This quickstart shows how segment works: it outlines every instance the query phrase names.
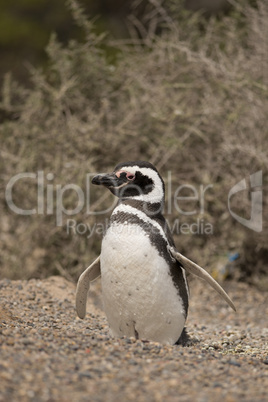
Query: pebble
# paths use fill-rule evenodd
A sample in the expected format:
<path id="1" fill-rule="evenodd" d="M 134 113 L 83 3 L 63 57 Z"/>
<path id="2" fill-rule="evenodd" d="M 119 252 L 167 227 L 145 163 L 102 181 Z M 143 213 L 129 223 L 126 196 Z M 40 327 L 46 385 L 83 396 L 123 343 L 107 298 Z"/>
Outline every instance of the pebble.
<path id="1" fill-rule="evenodd" d="M 237 361 L 233 359 L 232 359 L 228 361 L 229 364 L 234 366 L 241 367 L 241 364 Z"/>
<path id="2" fill-rule="evenodd" d="M 94 299 L 89 297 L 87 317 L 83 320 L 77 319 L 74 306 L 75 286 L 59 276 L 42 280 L 18 281 L 0 280 L 1 301 L 0 315 L 0 402 L 10 401 L 15 402 L 33 401 L 44 402 L 92 401 L 99 402 L 107 400 L 112 402 L 120 400 L 127 401 L 150 402 L 167 400 L 171 402 L 179 400 L 193 402 L 222 400 L 227 402 L 236 401 L 266 401 L 268 382 L 267 368 L 268 362 L 267 337 L 268 333 L 266 319 L 268 315 L 268 295 L 246 285 L 234 283 L 229 285 L 231 295 L 235 295 L 239 313 L 235 314 L 227 307 L 223 309 L 221 299 L 209 289 L 205 299 L 209 301 L 208 311 L 202 300 L 204 293 L 203 283 L 197 281 L 191 289 L 190 310 L 187 325 L 190 338 L 186 347 L 164 345 L 154 342 L 146 342 L 133 338 L 111 339 L 104 313 L 94 307 Z M 243 302 L 247 294 L 247 305 Z"/>

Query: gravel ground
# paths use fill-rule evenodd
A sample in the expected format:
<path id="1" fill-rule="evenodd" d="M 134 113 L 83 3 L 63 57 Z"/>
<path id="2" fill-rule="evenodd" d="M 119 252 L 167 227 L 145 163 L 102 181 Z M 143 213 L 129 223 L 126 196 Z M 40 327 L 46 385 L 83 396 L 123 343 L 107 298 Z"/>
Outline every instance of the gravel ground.
<path id="1" fill-rule="evenodd" d="M 231 282 L 223 284 L 237 306 L 237 314 L 232 311 L 209 286 L 198 280 L 191 281 L 191 302 L 187 326 L 190 340 L 187 346 L 166 346 L 156 343 L 137 340 L 131 338 L 113 339 L 109 337 L 107 323 L 100 306 L 100 285 L 98 280 L 94 285 L 88 305 L 88 313 L 85 320 L 79 320 L 76 316 L 74 305 L 75 285 L 60 277 L 52 277 L 45 280 L 16 281 L 0 280 L 0 401 L 36 401 L 147 401 L 196 401 L 200 402 L 213 401 L 251 401 L 267 401 L 268 385 L 268 293 L 263 293 L 245 284 Z"/>

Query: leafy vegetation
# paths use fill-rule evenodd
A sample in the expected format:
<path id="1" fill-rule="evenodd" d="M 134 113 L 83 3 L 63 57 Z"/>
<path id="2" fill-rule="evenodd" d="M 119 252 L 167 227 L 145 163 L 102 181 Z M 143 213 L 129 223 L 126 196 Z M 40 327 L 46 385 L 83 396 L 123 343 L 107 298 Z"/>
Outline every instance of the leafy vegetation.
<path id="1" fill-rule="evenodd" d="M 80 186 L 85 195 L 87 188 L 87 173 L 111 171 L 117 163 L 126 160 L 147 160 L 156 165 L 166 181 L 172 184 L 172 191 L 167 194 L 169 209 L 165 213 L 172 227 L 178 218 L 181 224 L 211 224 L 211 234 L 189 234 L 175 233 L 175 240 L 181 252 L 211 270 L 229 252 L 236 250 L 240 255 L 237 264 L 238 277 L 251 275 L 252 280 L 260 282 L 266 272 L 267 256 L 267 223 L 264 219 L 262 232 L 258 233 L 246 228 L 232 218 L 228 210 L 228 193 L 235 184 L 259 170 L 263 171 L 263 181 L 267 181 L 267 124 L 268 96 L 267 24 L 268 10 L 266 3 L 260 1 L 255 8 L 248 6 L 220 19 L 212 18 L 201 25 L 201 16 L 188 14 L 187 18 L 173 19 L 168 10 L 156 5 L 149 24 L 141 30 L 133 27 L 133 38 L 128 43 L 97 34 L 91 21 L 87 19 L 77 2 L 69 1 L 75 21 L 85 31 L 85 40 L 80 42 L 73 40 L 63 46 L 53 34 L 46 49 L 50 64 L 44 71 L 31 68 L 31 85 L 24 88 L 7 75 L 3 85 L 0 109 L 2 122 L 0 126 L 1 144 L 0 155 L 2 200 L 0 205 L 1 219 L 1 276 L 16 278 L 42 277 L 54 274 L 75 278 L 99 252 L 102 233 L 100 225 L 111 213 L 96 215 L 91 212 L 110 207 L 113 197 L 98 189 L 90 188 L 90 215 L 85 206 L 74 216 L 63 215 L 62 226 L 57 226 L 57 202 L 60 189 L 71 183 Z M 44 194 L 53 198 L 54 214 L 46 209 L 48 204 L 45 199 L 44 213 L 23 216 L 11 211 L 6 202 L 5 191 L 10 179 L 18 173 L 44 171 Z M 34 179 L 22 179 L 13 187 L 13 202 L 24 209 L 36 208 L 38 189 Z M 174 192 L 178 185 L 189 184 L 196 188 L 199 195 L 196 201 L 189 201 L 189 205 L 182 204 L 181 209 L 196 212 L 190 215 L 179 214 L 174 203 Z M 234 209 L 245 217 L 250 209 L 250 193 L 247 199 L 238 197 Z M 73 209 L 77 204 L 77 193 L 65 190 L 63 204 L 65 208 Z M 203 210 L 200 189 L 202 185 L 211 187 L 205 193 Z M 78 223 L 89 225 L 85 233 L 77 233 Z M 76 219 L 76 228 L 68 231 L 68 219 Z M 268 195 L 263 194 L 264 218 Z M 181 195 L 193 195 L 186 187 Z M 94 227 L 95 236 L 89 236 Z"/>

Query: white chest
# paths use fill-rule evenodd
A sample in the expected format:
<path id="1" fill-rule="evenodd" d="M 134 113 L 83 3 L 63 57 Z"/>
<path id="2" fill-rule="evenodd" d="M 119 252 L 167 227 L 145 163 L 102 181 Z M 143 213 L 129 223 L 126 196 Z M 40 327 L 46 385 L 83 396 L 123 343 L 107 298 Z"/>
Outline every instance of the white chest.
<path id="1" fill-rule="evenodd" d="M 183 304 L 169 272 L 169 267 L 164 258 L 159 255 L 156 247 L 152 246 L 149 238 L 139 225 L 120 224 L 114 223 L 109 228 L 102 242 L 101 259 L 101 272 L 104 309 L 110 326 L 111 331 L 114 336 L 132 336 L 164 343 L 175 343 L 178 339 L 185 323 Z"/>

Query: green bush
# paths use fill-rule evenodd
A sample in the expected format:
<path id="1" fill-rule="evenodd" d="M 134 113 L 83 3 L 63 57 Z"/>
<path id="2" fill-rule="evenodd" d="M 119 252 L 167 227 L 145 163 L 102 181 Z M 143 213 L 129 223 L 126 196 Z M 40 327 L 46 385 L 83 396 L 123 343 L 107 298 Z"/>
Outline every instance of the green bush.
<path id="1" fill-rule="evenodd" d="M 85 178 L 87 173 L 109 171 L 119 162 L 127 160 L 147 160 L 156 165 L 166 180 L 171 171 L 173 189 L 182 184 L 190 184 L 196 187 L 212 184 L 213 188 L 206 193 L 204 214 L 181 216 L 173 208 L 168 217 L 171 224 L 179 217 L 180 222 L 194 223 L 198 218 L 213 225 L 213 235 L 175 235 L 179 250 L 205 267 L 212 269 L 222 256 L 233 249 L 240 253 L 240 268 L 259 279 L 265 271 L 267 251 L 267 222 L 261 233 L 252 232 L 235 221 L 228 212 L 227 203 L 228 192 L 236 183 L 259 170 L 263 170 L 263 180 L 267 180 L 266 168 L 268 163 L 267 144 L 268 76 L 267 45 L 268 9 L 265 2 L 259 2 L 257 8 L 246 7 L 218 20 L 213 18 L 201 24 L 199 16 L 188 14 L 186 18 L 172 19 L 162 7 L 156 9 L 148 28 L 127 44 L 119 41 L 111 41 L 108 36 L 98 35 L 75 2 L 70 2 L 76 22 L 85 29 L 85 42 L 71 41 L 68 46 L 62 46 L 53 34 L 46 50 L 50 61 L 46 71 L 31 70 L 31 88 L 21 88 L 8 74 L 3 85 L 1 107 L 1 191 L 3 195 L 1 206 L 1 277 L 20 278 L 42 277 L 59 273 L 75 279 L 85 266 L 100 252 L 101 233 L 89 238 L 66 232 L 66 223 L 70 216 L 64 216 L 63 226 L 56 226 L 55 214 L 21 216 L 11 212 L 7 205 L 4 194 L 9 179 L 18 173 L 43 171 L 45 175 L 53 172 L 53 181 L 45 180 L 45 184 L 53 184 L 55 200 L 56 186 L 74 183 L 86 190 Z M 33 208 L 36 204 L 37 190 L 32 181 L 23 180 L 14 187 L 14 202 L 24 208 Z M 91 188 L 92 208 L 101 208 L 98 204 L 99 196 L 102 208 L 111 204 L 113 197 L 98 189 Z M 78 222 L 94 225 L 105 220 L 109 215 L 88 215 L 84 207 L 74 218 Z M 73 191 L 65 193 L 64 206 L 71 209 L 78 202 Z M 246 213 L 250 206 L 243 198 L 238 207 Z M 157 24 L 161 24 L 161 34 L 155 35 Z M 268 201 L 264 196 L 264 208 Z"/>

